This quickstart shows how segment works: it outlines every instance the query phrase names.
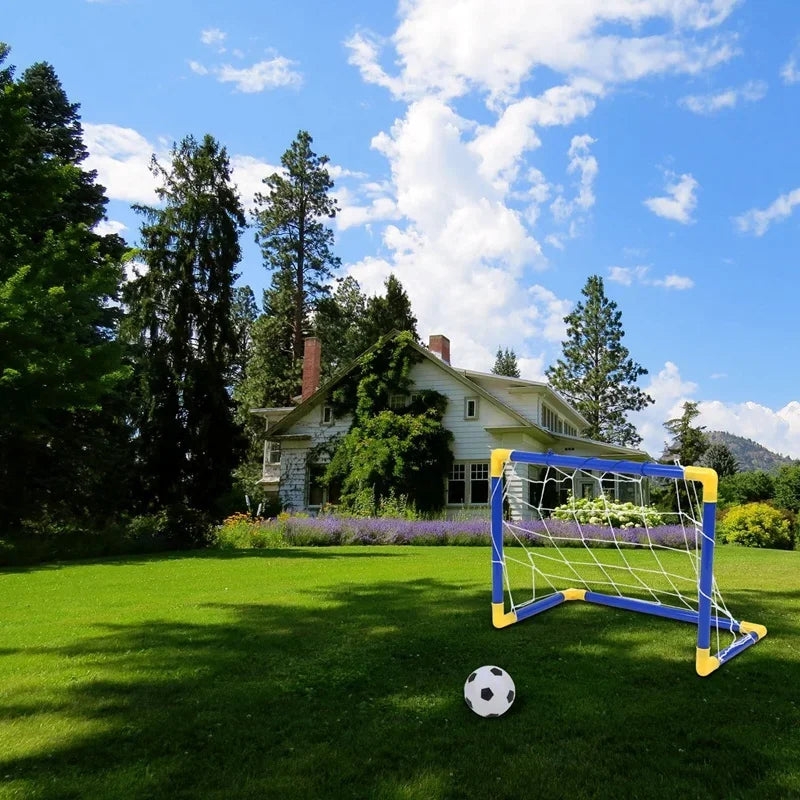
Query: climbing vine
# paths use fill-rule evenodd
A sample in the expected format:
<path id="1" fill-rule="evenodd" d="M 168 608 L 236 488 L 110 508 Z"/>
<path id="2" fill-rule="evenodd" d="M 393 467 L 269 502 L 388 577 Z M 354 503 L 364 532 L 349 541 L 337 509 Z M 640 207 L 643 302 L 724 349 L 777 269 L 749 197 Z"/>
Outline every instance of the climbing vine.
<path id="1" fill-rule="evenodd" d="M 424 357 L 412 346 L 413 338 L 405 332 L 393 337 L 382 337 L 374 347 L 362 356 L 358 365 L 332 392 L 331 401 L 337 415 L 352 413 L 354 423 L 338 443 L 326 471 L 325 480 L 341 485 L 341 508 L 346 511 L 371 505 L 376 508 L 385 498 L 406 496 L 421 513 L 439 510 L 444 502 L 444 479 L 452 464 L 452 433 L 443 426 L 443 419 L 448 399 L 438 392 L 427 390 L 416 392 L 414 398 L 401 408 L 389 408 L 392 394 L 406 394 L 411 386 L 410 371 Z"/>

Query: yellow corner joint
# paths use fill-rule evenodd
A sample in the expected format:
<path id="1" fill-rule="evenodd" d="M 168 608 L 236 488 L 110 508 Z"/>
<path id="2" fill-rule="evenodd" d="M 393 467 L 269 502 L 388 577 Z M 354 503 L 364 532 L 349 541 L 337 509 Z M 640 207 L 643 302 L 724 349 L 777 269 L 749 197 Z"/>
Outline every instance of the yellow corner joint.
<path id="1" fill-rule="evenodd" d="M 570 589 L 562 590 L 561 593 L 563 596 L 565 601 L 580 600 L 585 600 L 586 590 L 571 588 Z"/>
<path id="2" fill-rule="evenodd" d="M 513 611 L 506 613 L 504 610 L 504 603 L 492 603 L 492 622 L 495 628 L 501 628 L 506 627 L 516 622 L 516 615 Z"/>
<path id="3" fill-rule="evenodd" d="M 720 665 L 718 658 L 710 655 L 710 648 L 701 649 L 697 647 L 696 656 L 696 671 L 699 676 L 704 677 L 716 670 Z"/>
<path id="4" fill-rule="evenodd" d="M 742 621 L 739 625 L 740 632 L 744 634 L 755 633 L 758 639 L 759 640 L 765 637 L 767 633 L 767 628 L 763 625 Z"/>
<path id="5" fill-rule="evenodd" d="M 710 468 L 693 466 L 688 466 L 684 468 L 684 478 L 688 481 L 697 481 L 702 483 L 703 489 L 703 495 L 702 499 L 704 503 L 713 503 L 717 502 L 718 490 L 718 477 L 716 471 Z"/>
<path id="6" fill-rule="evenodd" d="M 512 451 L 509 449 L 493 449 L 491 452 L 491 477 L 498 477 L 502 476 L 505 464 L 509 459 Z"/>

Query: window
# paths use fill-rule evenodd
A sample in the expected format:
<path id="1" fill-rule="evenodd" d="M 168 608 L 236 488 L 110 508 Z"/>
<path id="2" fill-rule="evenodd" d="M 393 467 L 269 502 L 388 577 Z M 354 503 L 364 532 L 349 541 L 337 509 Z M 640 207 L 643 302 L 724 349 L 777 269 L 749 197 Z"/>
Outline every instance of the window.
<path id="1" fill-rule="evenodd" d="M 325 465 L 313 464 L 309 466 L 308 475 L 308 506 L 322 506 L 325 501 L 325 488 L 321 481 L 325 471 Z"/>
<path id="2" fill-rule="evenodd" d="M 489 467 L 488 462 L 478 462 L 476 463 L 461 463 L 453 464 L 447 483 L 447 505 L 465 505 L 488 504 L 490 492 Z"/>
<path id="3" fill-rule="evenodd" d="M 489 463 L 477 463 L 470 465 L 470 504 L 488 503 L 489 497 Z"/>
<path id="4" fill-rule="evenodd" d="M 266 455 L 265 462 L 271 464 L 279 464 L 281 460 L 281 445 L 277 442 L 266 442 Z"/>
<path id="5" fill-rule="evenodd" d="M 323 479 L 327 466 L 326 464 L 310 464 L 308 470 L 308 501 L 307 505 L 310 507 L 319 507 L 330 503 L 335 504 L 340 501 L 341 487 L 337 482 L 332 482 L 327 486 L 323 484 Z"/>
<path id="6" fill-rule="evenodd" d="M 478 418 L 479 410 L 479 403 L 477 397 L 466 397 L 464 403 L 464 418 L 468 420 Z"/>
<path id="7" fill-rule="evenodd" d="M 593 499 L 594 495 L 594 489 L 593 484 L 589 483 L 583 483 L 581 486 L 581 497 L 587 499 Z"/>
<path id="8" fill-rule="evenodd" d="M 410 394 L 410 401 L 411 403 L 415 403 L 421 399 L 423 395 L 419 392 L 414 392 Z"/>
<path id="9" fill-rule="evenodd" d="M 466 503 L 466 483 L 465 479 L 466 471 L 466 464 L 453 464 L 450 473 L 447 486 L 447 502 L 449 505 L 462 504 Z"/>
<path id="10" fill-rule="evenodd" d="M 573 436 L 577 436 L 577 429 L 573 426 L 565 422 L 563 427 L 564 429 L 564 433 Z"/>
<path id="11" fill-rule="evenodd" d="M 548 406 L 542 405 L 542 426 L 547 429 L 555 432 L 557 428 L 558 416 Z"/>
<path id="12" fill-rule="evenodd" d="M 406 395 L 402 394 L 391 394 L 389 400 L 389 408 L 394 411 L 398 411 L 404 409 L 407 403 L 407 399 Z"/>
<path id="13" fill-rule="evenodd" d="M 322 424 L 332 425 L 334 421 L 333 407 L 326 405 L 322 407 Z"/>

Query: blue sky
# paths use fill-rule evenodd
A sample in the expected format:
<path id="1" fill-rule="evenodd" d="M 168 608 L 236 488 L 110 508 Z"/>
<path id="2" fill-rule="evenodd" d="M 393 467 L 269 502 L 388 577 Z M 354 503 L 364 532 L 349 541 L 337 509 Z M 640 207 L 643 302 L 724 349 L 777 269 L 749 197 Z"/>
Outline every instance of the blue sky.
<path id="1" fill-rule="evenodd" d="M 337 254 L 369 293 L 393 270 L 406 285 L 420 320 L 420 334 L 448 334 L 456 365 L 487 369 L 497 345 L 516 347 L 526 377 L 538 378 L 559 352 L 563 316 L 576 301 L 589 273 L 604 276 L 608 294 L 620 303 L 630 351 L 651 372 L 644 382 L 658 402 L 636 420 L 652 453 L 660 451 L 662 422 L 686 399 L 700 400 L 704 424 L 749 436 L 777 450 L 800 458 L 800 327 L 798 323 L 800 226 L 800 9 L 794 0 L 759 3 L 741 0 L 546 0 L 376 3 L 156 2 L 149 0 L 5 0 L 3 34 L 20 69 L 40 59 L 53 63 L 71 99 L 80 102 L 91 159 L 110 195 L 108 222 L 134 244 L 138 225 L 129 203 L 153 198 L 147 159 L 187 133 L 212 133 L 227 146 L 243 196 L 247 202 L 300 127 L 311 131 L 317 151 L 330 155 L 342 212 L 335 226 Z M 269 281 L 248 233 L 241 279 L 259 291 Z"/>

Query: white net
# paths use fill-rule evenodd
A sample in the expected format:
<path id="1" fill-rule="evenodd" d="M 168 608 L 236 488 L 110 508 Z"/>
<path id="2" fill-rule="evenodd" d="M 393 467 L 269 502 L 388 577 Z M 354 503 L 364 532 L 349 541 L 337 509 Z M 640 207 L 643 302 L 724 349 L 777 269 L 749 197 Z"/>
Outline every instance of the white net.
<path id="1" fill-rule="evenodd" d="M 659 512 L 650 504 L 651 484 L 647 478 L 616 473 L 507 462 L 501 483 L 503 495 L 503 551 L 493 555 L 502 562 L 506 596 L 514 612 L 569 587 L 621 598 L 630 598 L 698 613 L 700 556 L 705 539 L 701 522 L 701 504 L 694 481 L 661 480 L 673 498 L 674 512 Z M 735 639 L 735 621 L 729 611 L 714 579 L 711 594 L 712 631 L 716 629 L 717 651 L 729 643 L 722 638 Z"/>

